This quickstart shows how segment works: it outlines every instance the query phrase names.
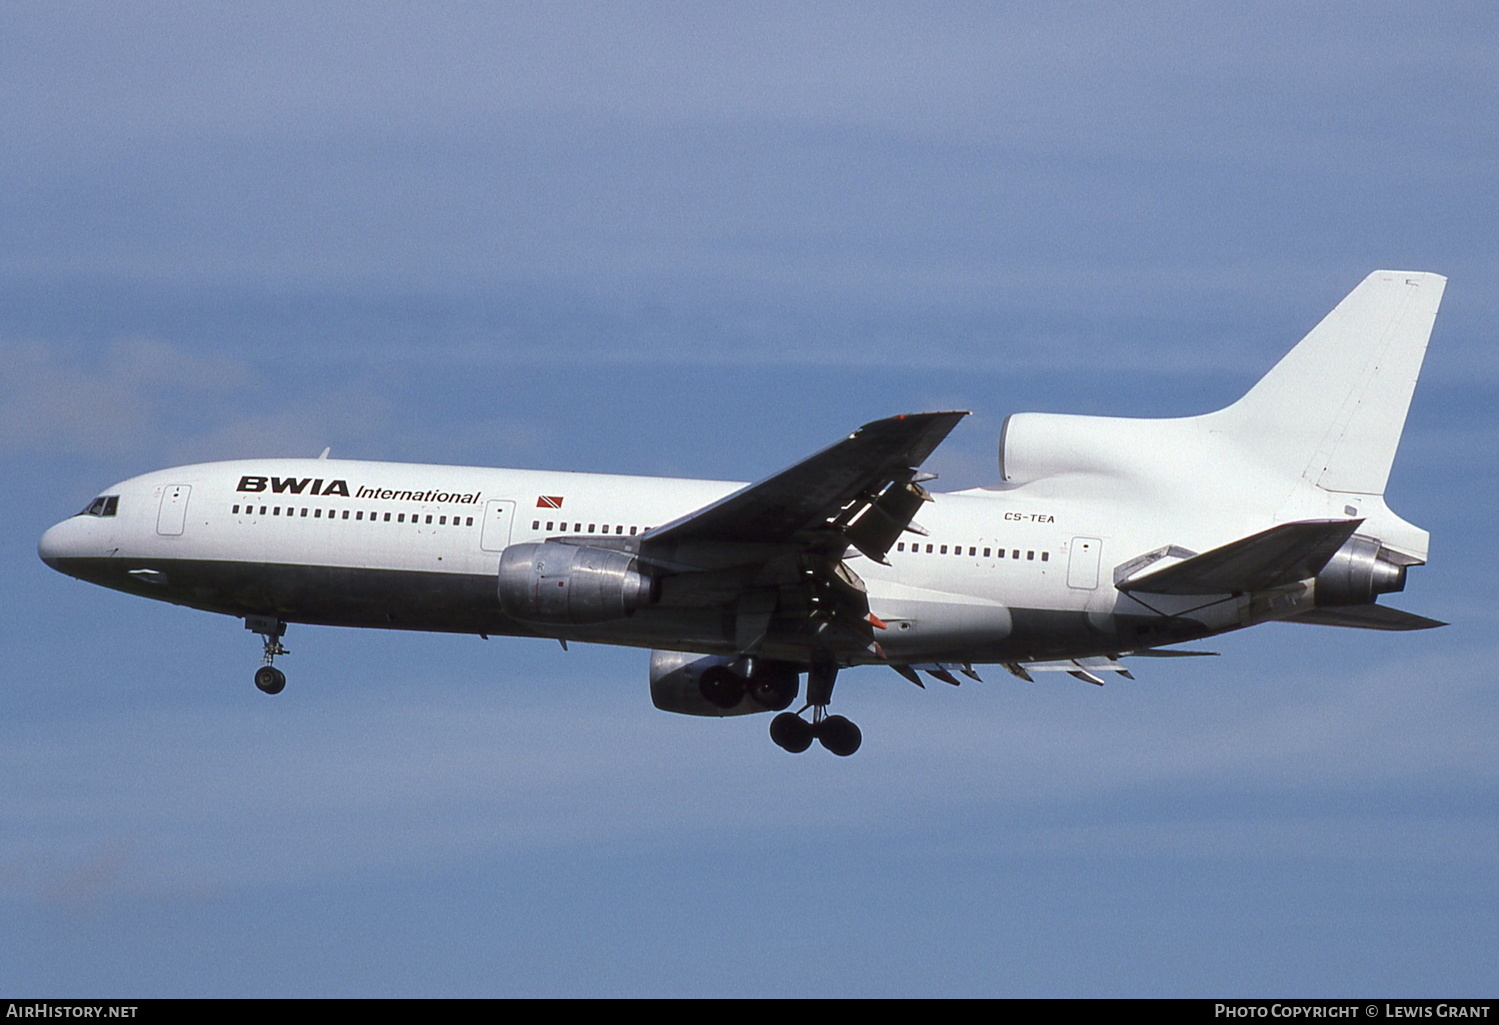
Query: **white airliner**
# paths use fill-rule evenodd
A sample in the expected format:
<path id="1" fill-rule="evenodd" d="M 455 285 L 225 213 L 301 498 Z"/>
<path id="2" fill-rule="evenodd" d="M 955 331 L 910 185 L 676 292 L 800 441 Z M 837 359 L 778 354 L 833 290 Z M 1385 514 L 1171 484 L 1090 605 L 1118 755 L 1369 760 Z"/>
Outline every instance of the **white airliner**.
<path id="1" fill-rule="evenodd" d="M 953 684 L 985 662 L 1028 680 L 1035 671 L 1060 671 L 1097 685 L 1128 656 L 1206 654 L 1162 647 L 1274 620 L 1389 630 L 1424 629 L 1441 623 L 1375 603 L 1378 595 L 1403 589 L 1407 568 L 1427 561 L 1428 534 L 1393 514 L 1382 497 L 1446 280 L 1436 274 L 1380 270 L 1367 278 L 1239 401 L 1217 412 L 1186 418 L 1142 419 L 1027 413 L 1008 417 L 999 442 L 1000 484 L 949 493 L 929 493 L 919 467 L 966 413 L 932 411 L 871 422 L 804 461 L 755 484 L 321 459 L 260 459 L 179 467 L 124 480 L 42 535 L 38 554 L 53 569 L 102 586 L 239 618 L 265 641 L 256 686 L 274 695 L 286 682 L 275 662 L 288 623 L 530 636 L 651 648 L 651 698 L 663 710 L 700 716 L 778 711 L 769 731 L 781 748 L 804 752 L 815 738 L 835 754 L 850 755 L 862 741 L 855 724 L 827 710 L 840 667 L 885 664 L 920 686 L 923 674 Z"/>

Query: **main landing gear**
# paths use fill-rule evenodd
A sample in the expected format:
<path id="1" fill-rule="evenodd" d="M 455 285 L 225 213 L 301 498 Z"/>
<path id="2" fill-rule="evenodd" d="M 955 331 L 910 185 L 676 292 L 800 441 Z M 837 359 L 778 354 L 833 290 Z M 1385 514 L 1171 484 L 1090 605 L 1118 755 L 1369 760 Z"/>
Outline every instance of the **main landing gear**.
<path id="1" fill-rule="evenodd" d="M 812 721 L 801 718 L 800 713 L 783 712 L 775 717 L 770 724 L 770 736 L 774 743 L 791 753 L 802 753 L 810 747 L 814 739 L 835 755 L 846 757 L 856 752 L 862 743 L 862 733 L 853 722 L 840 715 L 827 715 L 827 709 L 837 672 L 836 664 L 813 664 L 808 671 L 807 704 L 801 711 L 812 708 Z"/>
<path id="2" fill-rule="evenodd" d="M 275 656 L 289 653 L 281 644 L 280 639 L 285 635 L 286 623 L 274 617 L 245 616 L 245 628 L 260 635 L 264 641 L 263 663 L 254 676 L 255 686 L 268 695 L 278 694 L 286 687 L 286 675 L 273 665 Z"/>

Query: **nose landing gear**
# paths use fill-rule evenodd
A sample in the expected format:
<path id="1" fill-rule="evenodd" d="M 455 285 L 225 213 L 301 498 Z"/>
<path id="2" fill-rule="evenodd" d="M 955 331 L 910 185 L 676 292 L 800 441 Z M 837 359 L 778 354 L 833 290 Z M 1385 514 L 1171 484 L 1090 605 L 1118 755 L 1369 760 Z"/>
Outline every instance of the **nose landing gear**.
<path id="1" fill-rule="evenodd" d="M 814 739 L 835 755 L 846 757 L 856 752 L 862 744 L 862 733 L 853 722 L 840 715 L 827 715 L 827 709 L 837 672 L 836 664 L 813 664 L 808 673 L 807 706 L 813 710 L 811 722 L 802 718 L 800 713 L 783 712 L 775 717 L 770 724 L 771 740 L 789 753 L 802 753 L 808 749 Z"/>
<path id="2" fill-rule="evenodd" d="M 275 656 L 289 654 L 279 641 L 285 635 L 286 623 L 273 617 L 245 616 L 245 628 L 262 636 L 264 647 L 261 667 L 255 672 L 254 679 L 256 688 L 269 695 L 279 694 L 286 686 L 286 675 L 273 665 Z"/>
<path id="3" fill-rule="evenodd" d="M 257 670 L 254 677 L 256 687 L 268 695 L 274 695 L 279 693 L 284 689 L 286 681 L 285 675 L 281 670 L 269 665 L 264 665 Z"/>

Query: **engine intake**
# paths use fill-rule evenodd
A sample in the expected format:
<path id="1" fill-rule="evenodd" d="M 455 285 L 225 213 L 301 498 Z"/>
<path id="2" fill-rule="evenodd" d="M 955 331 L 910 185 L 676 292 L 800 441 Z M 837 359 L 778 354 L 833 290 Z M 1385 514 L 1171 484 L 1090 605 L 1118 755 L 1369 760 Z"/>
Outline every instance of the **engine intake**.
<path id="1" fill-rule="evenodd" d="M 788 662 L 727 656 L 703 656 L 695 654 L 657 650 L 652 653 L 650 668 L 650 687 L 653 704 L 663 711 L 699 716 L 731 716 L 781 710 L 792 704 L 799 692 L 801 666 Z"/>
<path id="2" fill-rule="evenodd" d="M 510 546 L 502 553 L 498 573 L 498 594 L 502 611 L 517 620 L 542 623 L 584 624 L 623 619 L 652 601 L 652 579 L 640 570 L 638 559 L 631 553 L 602 548 L 545 542 Z"/>
<path id="3" fill-rule="evenodd" d="M 1404 590 L 1407 566 L 1395 561 L 1391 552 L 1374 539 L 1355 535 L 1344 544 L 1315 578 L 1315 604 L 1320 607 L 1370 604 L 1375 601 L 1378 595 Z"/>

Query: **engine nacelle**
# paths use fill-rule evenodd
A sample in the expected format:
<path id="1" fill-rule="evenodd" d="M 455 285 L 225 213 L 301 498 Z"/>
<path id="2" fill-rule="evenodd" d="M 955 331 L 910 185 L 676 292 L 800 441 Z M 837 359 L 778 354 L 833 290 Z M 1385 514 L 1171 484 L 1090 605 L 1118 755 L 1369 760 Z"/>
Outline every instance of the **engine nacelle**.
<path id="1" fill-rule="evenodd" d="M 510 546 L 502 553 L 498 573 L 498 595 L 502 611 L 517 620 L 541 623 L 587 624 L 622 619 L 651 602 L 653 580 L 641 571 L 638 559 L 631 553 L 603 548 L 546 542 Z"/>
<path id="2" fill-rule="evenodd" d="M 1370 604 L 1381 594 L 1401 591 L 1405 587 L 1407 566 L 1396 560 L 1396 556 L 1374 539 L 1356 535 L 1348 540 L 1316 576 L 1314 595 L 1318 607 Z"/>
<path id="3" fill-rule="evenodd" d="M 799 693 L 801 667 L 794 663 L 656 650 L 651 653 L 650 680 L 652 702 L 658 709 L 679 714 L 722 717 L 786 709 Z"/>

